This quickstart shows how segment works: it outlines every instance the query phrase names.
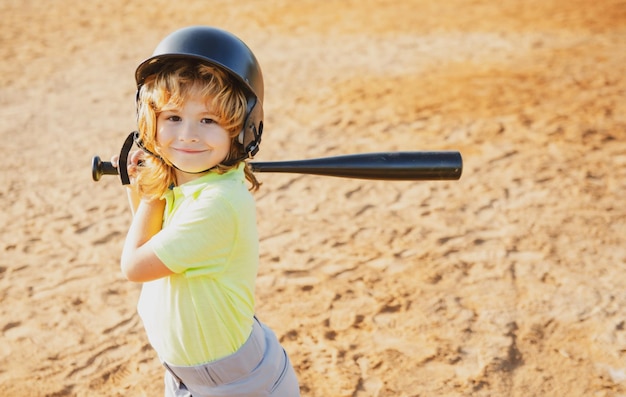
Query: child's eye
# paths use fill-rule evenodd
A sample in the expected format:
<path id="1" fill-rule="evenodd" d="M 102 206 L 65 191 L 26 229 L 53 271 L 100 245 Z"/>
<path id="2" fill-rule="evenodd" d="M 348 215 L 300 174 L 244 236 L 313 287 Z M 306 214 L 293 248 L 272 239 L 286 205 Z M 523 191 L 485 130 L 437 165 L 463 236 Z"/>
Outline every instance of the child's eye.
<path id="1" fill-rule="evenodd" d="M 215 120 L 211 118 L 204 118 L 200 121 L 205 124 L 210 124 L 217 123 L 216 120 Z"/>
<path id="2" fill-rule="evenodd" d="M 167 120 L 176 122 L 181 120 L 180 116 L 174 115 L 170 115 L 172 116 L 167 117 Z"/>

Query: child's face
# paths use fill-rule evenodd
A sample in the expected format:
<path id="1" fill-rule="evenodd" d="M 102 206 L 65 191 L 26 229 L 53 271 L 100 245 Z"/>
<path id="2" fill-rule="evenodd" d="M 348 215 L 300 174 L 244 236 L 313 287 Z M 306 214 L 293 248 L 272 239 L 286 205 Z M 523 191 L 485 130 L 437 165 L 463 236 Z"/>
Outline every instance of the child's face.
<path id="1" fill-rule="evenodd" d="M 195 174 L 214 167 L 225 159 L 230 149 L 231 141 L 228 132 L 217 123 L 217 117 L 207 108 L 206 101 L 198 96 L 190 96 L 181 107 L 162 111 L 157 118 L 157 130 L 156 139 L 163 157 L 179 169 L 175 170 L 178 185 L 198 178 L 205 173 Z"/>

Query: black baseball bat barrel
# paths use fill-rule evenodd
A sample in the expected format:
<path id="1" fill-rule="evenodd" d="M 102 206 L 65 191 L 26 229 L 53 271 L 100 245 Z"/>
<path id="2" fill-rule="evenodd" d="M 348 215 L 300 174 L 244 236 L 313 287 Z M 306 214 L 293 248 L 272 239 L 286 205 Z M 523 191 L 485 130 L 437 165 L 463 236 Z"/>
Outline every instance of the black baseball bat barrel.
<path id="1" fill-rule="evenodd" d="M 361 179 L 384 180 L 456 180 L 460 178 L 462 171 L 462 158 L 459 152 L 451 151 L 441 151 L 425 152 L 383 152 L 352 154 L 329 157 L 288 161 L 256 162 L 249 163 L 253 172 L 296 173 Z"/>
<path id="2" fill-rule="evenodd" d="M 456 151 L 413 151 L 411 152 L 381 152 L 352 154 L 320 158 L 285 161 L 249 162 L 250 167 L 253 172 L 291 173 L 375 180 L 458 180 L 462 173 L 462 158 L 460 153 Z M 104 162 L 96 155 L 92 162 L 92 176 L 94 181 L 98 181 L 102 175 L 118 175 L 118 170 L 109 162 Z"/>

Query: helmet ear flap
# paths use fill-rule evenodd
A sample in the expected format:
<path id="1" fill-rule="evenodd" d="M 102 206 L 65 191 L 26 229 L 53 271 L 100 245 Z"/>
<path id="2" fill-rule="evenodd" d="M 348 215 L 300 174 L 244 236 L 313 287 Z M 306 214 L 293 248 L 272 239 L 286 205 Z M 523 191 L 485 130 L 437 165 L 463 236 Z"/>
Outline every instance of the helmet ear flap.
<path id="1" fill-rule="evenodd" d="M 263 111 L 262 106 L 255 97 L 248 100 L 247 115 L 242 129 L 238 136 L 238 141 L 242 146 L 243 153 L 242 154 L 243 158 L 251 158 L 258 152 L 263 130 Z"/>

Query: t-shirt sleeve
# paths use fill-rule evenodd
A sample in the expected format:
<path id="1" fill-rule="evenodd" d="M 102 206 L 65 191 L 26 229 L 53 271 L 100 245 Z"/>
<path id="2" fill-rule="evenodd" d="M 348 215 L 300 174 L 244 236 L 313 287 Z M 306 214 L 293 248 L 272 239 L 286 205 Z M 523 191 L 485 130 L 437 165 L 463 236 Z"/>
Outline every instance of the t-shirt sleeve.
<path id="1" fill-rule="evenodd" d="M 150 244 L 157 257 L 170 269 L 175 273 L 192 272 L 198 272 L 204 274 L 218 273 L 222 271 L 231 254 L 237 231 L 236 213 L 224 197 L 200 196 L 183 209 L 179 210 L 174 219 L 150 240 Z"/>

